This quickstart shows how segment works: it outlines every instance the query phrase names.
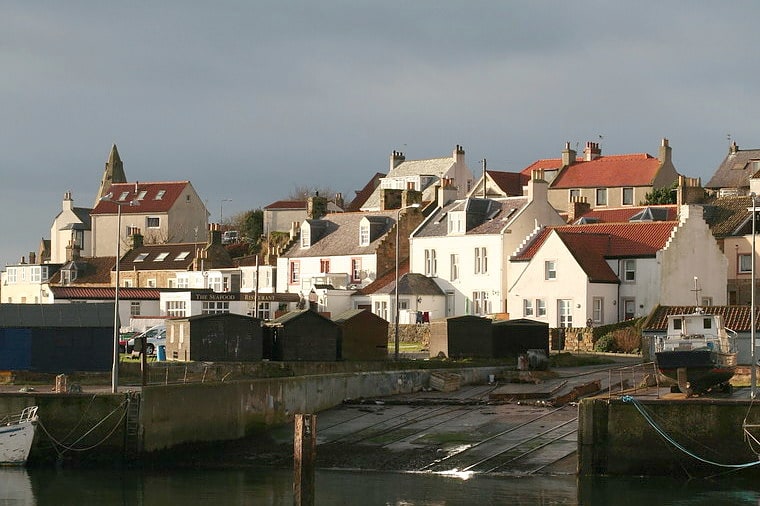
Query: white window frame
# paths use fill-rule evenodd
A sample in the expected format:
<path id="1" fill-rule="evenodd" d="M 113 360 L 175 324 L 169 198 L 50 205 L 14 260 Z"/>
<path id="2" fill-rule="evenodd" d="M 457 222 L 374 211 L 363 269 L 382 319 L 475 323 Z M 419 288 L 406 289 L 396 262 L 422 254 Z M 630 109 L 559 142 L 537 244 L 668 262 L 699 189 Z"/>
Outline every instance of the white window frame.
<path id="1" fill-rule="evenodd" d="M 156 216 L 150 216 L 146 217 L 146 228 L 151 229 L 155 229 L 160 228 L 160 217 Z M 156 223 L 152 225 L 151 223 Z"/>
<path id="2" fill-rule="evenodd" d="M 359 246 L 368 246 L 370 243 L 370 226 L 368 222 L 364 222 L 360 224 L 359 235 Z"/>
<path id="3" fill-rule="evenodd" d="M 459 278 L 459 254 L 450 254 L 450 281 L 457 281 Z"/>
<path id="4" fill-rule="evenodd" d="M 557 310 L 558 322 L 558 327 L 571 328 L 572 326 L 572 305 L 572 299 L 558 299 L 557 304 L 558 312 Z"/>
<path id="5" fill-rule="evenodd" d="M 525 298 L 527 299 L 523 299 L 523 316 L 533 316 L 534 314 L 533 303 L 532 299 L 531 299 Z"/>
<path id="6" fill-rule="evenodd" d="M 557 279 L 557 260 L 545 260 L 544 265 L 544 271 L 545 276 L 544 279 L 550 281 Z"/>
<path id="7" fill-rule="evenodd" d="M 601 324 L 604 322 L 604 297 L 593 297 L 592 302 L 592 320 L 594 323 Z"/>
<path id="8" fill-rule="evenodd" d="M 546 300 L 544 299 L 536 299 L 535 310 L 537 318 L 538 317 L 544 317 L 547 315 Z"/>
<path id="9" fill-rule="evenodd" d="M 623 272 L 622 281 L 625 283 L 636 283 L 636 263 L 635 259 L 624 259 L 623 262 Z"/>
<path id="10" fill-rule="evenodd" d="M 737 260 L 737 273 L 744 274 L 748 274 L 752 271 L 751 267 L 751 263 L 752 255 L 748 253 L 749 254 L 739 254 Z"/>
<path id="11" fill-rule="evenodd" d="M 130 316 L 140 316 L 141 312 L 141 302 L 139 301 L 130 301 Z"/>

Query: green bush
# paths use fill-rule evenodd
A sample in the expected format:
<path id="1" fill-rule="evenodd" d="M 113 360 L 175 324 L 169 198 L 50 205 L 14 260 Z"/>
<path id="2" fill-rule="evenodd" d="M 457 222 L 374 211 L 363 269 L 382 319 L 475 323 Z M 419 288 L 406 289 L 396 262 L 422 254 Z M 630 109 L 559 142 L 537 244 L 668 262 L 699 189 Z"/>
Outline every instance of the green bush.
<path id="1" fill-rule="evenodd" d="M 617 348 L 615 338 L 612 333 L 608 333 L 598 339 L 594 346 L 594 350 L 598 352 L 616 352 Z"/>

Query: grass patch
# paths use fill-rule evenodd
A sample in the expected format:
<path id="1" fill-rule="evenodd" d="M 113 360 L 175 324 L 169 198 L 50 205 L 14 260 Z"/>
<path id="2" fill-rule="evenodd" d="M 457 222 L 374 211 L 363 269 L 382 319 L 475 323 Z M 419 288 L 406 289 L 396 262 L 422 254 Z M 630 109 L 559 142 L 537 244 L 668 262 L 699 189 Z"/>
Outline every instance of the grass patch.
<path id="1" fill-rule="evenodd" d="M 608 357 L 595 355 L 565 353 L 552 354 L 550 357 L 550 367 L 576 367 L 592 365 L 601 365 L 615 363 L 615 361 Z"/>

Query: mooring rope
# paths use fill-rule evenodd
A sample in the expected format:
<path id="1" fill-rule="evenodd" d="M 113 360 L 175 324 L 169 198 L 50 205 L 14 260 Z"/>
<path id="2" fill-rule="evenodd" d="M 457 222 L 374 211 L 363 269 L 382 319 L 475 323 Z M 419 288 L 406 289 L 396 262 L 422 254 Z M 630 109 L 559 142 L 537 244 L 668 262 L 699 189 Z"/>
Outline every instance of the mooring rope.
<path id="1" fill-rule="evenodd" d="M 112 436 L 126 416 L 127 411 L 125 408 L 121 416 L 112 429 L 99 441 L 91 446 L 80 448 L 76 448 L 72 446 L 79 442 L 91 433 L 109 418 L 118 410 L 129 403 L 125 400 L 90 429 L 70 445 L 65 444 L 53 437 L 44 425 L 41 420 L 37 420 L 39 425 L 54 444 L 68 451 L 82 452 L 91 450 L 104 443 L 108 438 Z M 60 457 L 65 452 L 59 452 L 56 447 L 56 451 Z"/>
<path id="2" fill-rule="evenodd" d="M 719 467 L 737 469 L 748 468 L 760 464 L 760 460 L 741 464 L 726 464 L 720 463 L 698 456 L 684 447 L 663 430 L 653 419 L 650 414 L 646 411 L 639 401 L 630 395 L 625 395 L 621 398 L 623 402 L 632 404 L 654 429 L 658 434 L 675 447 L 687 455 L 695 459 L 707 464 Z"/>

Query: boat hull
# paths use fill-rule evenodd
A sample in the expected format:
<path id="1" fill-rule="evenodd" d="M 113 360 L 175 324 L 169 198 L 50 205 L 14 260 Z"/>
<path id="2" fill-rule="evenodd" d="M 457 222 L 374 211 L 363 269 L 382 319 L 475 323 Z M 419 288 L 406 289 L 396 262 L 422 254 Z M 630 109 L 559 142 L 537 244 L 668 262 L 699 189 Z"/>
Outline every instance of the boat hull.
<path id="1" fill-rule="evenodd" d="M 29 420 L 20 423 L 3 426 L 0 426 L 0 465 L 25 465 L 33 442 L 36 426 L 36 420 Z"/>
<path id="2" fill-rule="evenodd" d="M 702 392 L 714 386 L 727 383 L 734 375 L 736 370 L 736 353 L 723 353 L 707 349 L 683 351 L 665 351 L 655 353 L 659 371 L 665 376 L 681 384 L 684 379 L 689 382 L 689 388 L 695 393 Z M 683 375 L 685 371 L 685 379 Z"/>

